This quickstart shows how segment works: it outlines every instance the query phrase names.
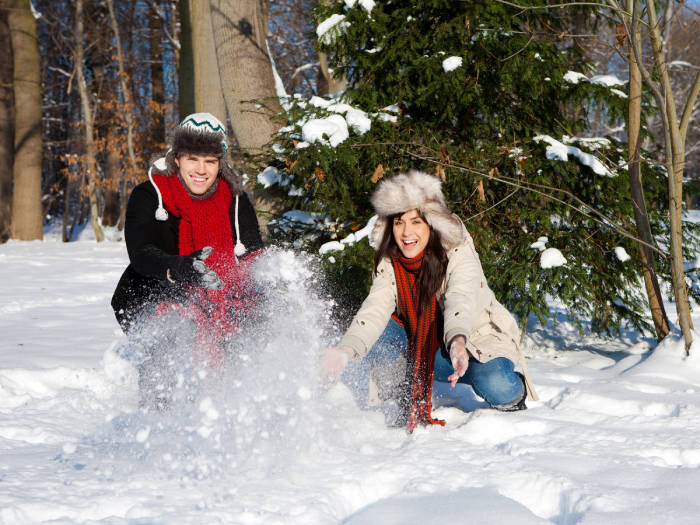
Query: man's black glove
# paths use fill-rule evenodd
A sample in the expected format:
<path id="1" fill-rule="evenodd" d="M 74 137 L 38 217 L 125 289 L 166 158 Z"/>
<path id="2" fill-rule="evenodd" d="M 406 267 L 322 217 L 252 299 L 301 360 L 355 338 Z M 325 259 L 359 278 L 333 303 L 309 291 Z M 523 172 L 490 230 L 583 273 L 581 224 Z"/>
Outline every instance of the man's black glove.
<path id="1" fill-rule="evenodd" d="M 204 262 L 213 251 L 212 247 L 207 246 L 188 255 L 175 257 L 174 262 L 168 271 L 168 278 L 173 282 L 184 283 L 203 288 L 215 290 L 220 290 L 224 288 L 225 284 L 212 269 L 209 268 Z"/>

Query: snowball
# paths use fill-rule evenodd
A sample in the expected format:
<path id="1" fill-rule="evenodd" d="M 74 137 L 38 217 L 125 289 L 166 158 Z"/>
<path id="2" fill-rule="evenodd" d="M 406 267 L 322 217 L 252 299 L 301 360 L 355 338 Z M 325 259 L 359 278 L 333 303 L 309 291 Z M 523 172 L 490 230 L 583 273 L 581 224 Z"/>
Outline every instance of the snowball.
<path id="1" fill-rule="evenodd" d="M 549 248 L 542 251 L 540 258 L 540 268 L 545 269 L 562 266 L 566 264 L 567 262 L 564 256 L 558 249 L 554 248 Z"/>
<path id="2" fill-rule="evenodd" d="M 451 56 L 443 60 L 442 65 L 444 72 L 450 72 L 462 66 L 462 57 L 455 56 Z"/>
<path id="3" fill-rule="evenodd" d="M 618 259 L 622 262 L 626 262 L 627 261 L 631 258 L 626 251 L 624 247 L 619 246 L 614 248 L 615 255 L 616 255 Z"/>
<path id="4" fill-rule="evenodd" d="M 335 147 L 349 137 L 349 133 L 346 120 L 340 115 L 330 115 L 328 118 L 314 119 L 306 123 L 302 128 L 302 136 L 304 140 L 310 143 L 318 142 Z"/>

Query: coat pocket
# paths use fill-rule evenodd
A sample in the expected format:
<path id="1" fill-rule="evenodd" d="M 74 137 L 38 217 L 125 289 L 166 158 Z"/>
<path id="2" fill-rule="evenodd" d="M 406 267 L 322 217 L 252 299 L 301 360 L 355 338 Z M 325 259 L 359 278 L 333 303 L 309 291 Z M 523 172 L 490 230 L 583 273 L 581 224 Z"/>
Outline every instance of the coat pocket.
<path id="1" fill-rule="evenodd" d="M 481 326 L 473 331 L 467 342 L 467 347 L 473 356 L 480 362 L 485 362 L 498 357 L 505 357 L 512 358 L 515 348 L 513 343 L 508 336 L 504 333 L 493 323 L 490 322 Z"/>

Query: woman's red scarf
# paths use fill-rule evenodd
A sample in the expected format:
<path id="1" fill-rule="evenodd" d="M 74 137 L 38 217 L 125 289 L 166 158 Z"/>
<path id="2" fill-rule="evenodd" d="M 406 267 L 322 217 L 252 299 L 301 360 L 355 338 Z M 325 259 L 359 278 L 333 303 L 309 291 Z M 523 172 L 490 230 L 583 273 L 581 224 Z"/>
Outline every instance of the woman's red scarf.
<path id="1" fill-rule="evenodd" d="M 220 179 L 216 191 L 206 199 L 193 199 L 176 174 L 168 176 L 154 174 L 153 178 L 161 193 L 164 204 L 168 211 L 180 219 L 178 234 L 178 250 L 180 255 L 188 255 L 209 245 L 214 249 L 205 262 L 226 285 L 222 290 L 212 290 L 190 287 L 191 300 L 189 305 L 161 305 L 163 309 L 174 308 L 182 315 L 193 320 L 198 328 L 197 347 L 204 358 L 213 361 L 213 365 L 221 365 L 223 361 L 220 344 L 239 330 L 231 312 L 240 313 L 250 306 L 253 287 L 248 271 L 250 263 L 255 257 L 247 257 L 245 261 L 239 261 L 234 252 L 234 242 L 230 219 L 230 209 L 234 198 L 228 184 Z"/>
<path id="2" fill-rule="evenodd" d="M 435 296 L 430 303 L 423 311 L 419 311 L 419 291 L 416 285 L 416 280 L 423 261 L 423 253 L 409 260 L 399 254 L 391 258 L 397 285 L 399 310 L 407 327 L 409 342 L 406 356 L 407 366 L 404 397 L 399 401 L 407 421 L 407 430 L 410 434 L 419 423 L 446 425 L 444 421 L 433 419 L 431 415 L 431 401 L 435 354 L 440 345 L 437 322 L 437 300 Z"/>

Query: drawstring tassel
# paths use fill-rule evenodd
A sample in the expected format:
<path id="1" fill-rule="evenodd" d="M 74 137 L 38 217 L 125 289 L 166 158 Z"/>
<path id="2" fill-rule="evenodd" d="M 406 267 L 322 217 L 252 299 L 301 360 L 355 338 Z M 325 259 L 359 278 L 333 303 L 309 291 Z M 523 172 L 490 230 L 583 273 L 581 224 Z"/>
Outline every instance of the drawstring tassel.
<path id="1" fill-rule="evenodd" d="M 156 220 L 161 221 L 166 221 L 168 218 L 168 213 L 164 207 L 161 193 L 158 187 L 155 183 L 152 177 L 152 173 L 153 165 L 148 169 L 148 177 L 155 190 L 157 194 L 158 202 L 158 206 L 156 210 L 155 215 Z M 157 160 L 154 164 L 158 169 L 162 169 L 161 166 L 165 164 L 165 160 L 162 158 Z"/>
<path id="2" fill-rule="evenodd" d="M 242 242 L 240 237 L 240 233 L 238 217 L 239 203 L 239 197 L 240 196 L 236 195 L 235 200 L 235 225 L 236 241 L 234 249 L 234 253 L 236 257 L 240 257 L 244 255 L 247 250 L 245 246 Z"/>

